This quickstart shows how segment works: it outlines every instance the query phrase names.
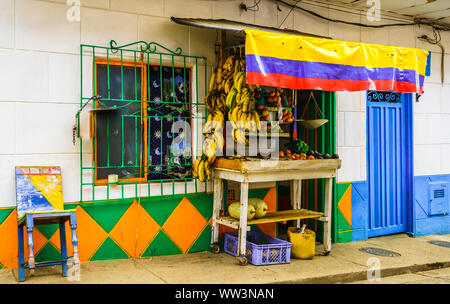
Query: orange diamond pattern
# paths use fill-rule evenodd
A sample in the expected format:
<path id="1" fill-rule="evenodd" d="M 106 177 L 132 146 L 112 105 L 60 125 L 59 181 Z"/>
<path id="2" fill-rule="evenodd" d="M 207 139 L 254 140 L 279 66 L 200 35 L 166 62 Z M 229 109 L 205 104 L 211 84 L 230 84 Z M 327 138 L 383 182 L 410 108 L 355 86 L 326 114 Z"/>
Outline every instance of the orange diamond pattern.
<path id="1" fill-rule="evenodd" d="M 77 206 L 76 210 L 77 220 L 77 228 L 76 230 L 78 239 L 78 243 L 79 257 L 81 262 L 88 261 L 102 243 L 106 238 L 107 234 L 96 222 L 92 217 L 88 215 L 86 211 L 81 207 Z"/>
<path id="2" fill-rule="evenodd" d="M 184 197 L 164 224 L 162 228 L 173 242 L 180 248 L 183 253 L 185 254 L 201 232 L 207 222 L 197 209 L 196 209 L 186 197 Z"/>
<path id="3" fill-rule="evenodd" d="M 72 236 L 72 232 L 69 223 L 69 221 L 66 221 L 65 226 L 65 230 L 67 249 L 67 256 L 73 256 Z M 61 251 L 60 240 L 60 232 L 59 227 L 57 230 L 52 236 L 49 241 L 60 251 Z"/>
<path id="4" fill-rule="evenodd" d="M 5 220 L 0 226 L 0 238 L 1 242 L 0 249 L 0 263 L 7 268 L 18 268 L 18 230 L 17 213 L 15 209 Z M 35 257 L 47 242 L 47 240 L 43 234 L 39 230 L 35 228 L 33 231 L 33 240 L 34 244 L 33 253 Z M 26 227 L 23 227 L 24 239 L 24 256 L 26 261 L 29 255 L 28 244 L 28 238 L 27 234 Z"/>
<path id="5" fill-rule="evenodd" d="M 0 225 L 0 264 L 7 268 L 18 268 L 18 241 L 17 218 L 17 213 L 15 209 Z"/>
<path id="6" fill-rule="evenodd" d="M 134 201 L 125 213 L 114 227 L 110 233 L 110 237 L 131 257 L 139 257 L 158 233 L 161 228 L 156 222 L 137 201 Z"/>
<path id="7" fill-rule="evenodd" d="M 35 257 L 39 252 L 41 248 L 42 249 L 47 242 L 47 239 L 35 226 L 33 230 L 33 242 L 34 244 L 33 249 L 33 253 Z M 29 259 L 28 258 L 29 253 L 28 246 L 28 239 L 26 227 L 23 227 L 24 231 L 24 248 L 25 260 Z"/>
<path id="8" fill-rule="evenodd" d="M 263 200 L 265 201 L 268 206 L 268 211 L 266 212 L 276 212 L 277 194 L 276 188 L 271 188 L 267 193 L 264 198 Z M 276 223 L 268 223 L 264 224 L 259 224 L 257 225 L 260 230 L 265 234 L 274 237 L 276 237 L 277 227 L 276 229 L 277 225 Z"/>

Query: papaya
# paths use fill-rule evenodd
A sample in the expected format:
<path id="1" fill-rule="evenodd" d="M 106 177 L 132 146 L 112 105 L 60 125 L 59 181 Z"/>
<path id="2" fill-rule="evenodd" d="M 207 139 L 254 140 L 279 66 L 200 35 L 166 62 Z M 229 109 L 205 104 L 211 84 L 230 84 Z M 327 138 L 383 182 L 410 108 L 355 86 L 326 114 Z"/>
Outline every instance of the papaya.
<path id="1" fill-rule="evenodd" d="M 236 219 L 239 219 L 240 217 L 240 202 L 233 202 L 235 203 L 230 204 L 228 208 L 228 212 L 230 216 Z M 247 220 L 249 220 L 253 219 L 256 213 L 255 207 L 254 206 L 249 204 L 247 210 Z"/>
<path id="2" fill-rule="evenodd" d="M 255 209 L 255 218 L 260 218 L 266 215 L 267 211 L 268 211 L 268 207 L 264 200 L 256 198 L 249 198 L 248 204 L 253 206 Z"/>

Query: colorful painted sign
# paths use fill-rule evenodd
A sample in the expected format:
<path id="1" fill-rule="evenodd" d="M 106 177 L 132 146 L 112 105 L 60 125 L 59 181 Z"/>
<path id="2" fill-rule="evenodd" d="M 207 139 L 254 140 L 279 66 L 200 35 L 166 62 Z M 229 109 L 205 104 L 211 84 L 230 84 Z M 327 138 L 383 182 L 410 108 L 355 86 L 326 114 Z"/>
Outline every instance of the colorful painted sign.
<path id="1" fill-rule="evenodd" d="M 17 213 L 19 219 L 23 217 L 26 212 L 37 212 L 59 210 L 63 210 L 62 184 L 60 167 L 16 167 L 16 191 Z"/>
<path id="2" fill-rule="evenodd" d="M 404 93 L 422 93 L 429 51 L 419 49 L 352 42 L 267 32 L 255 30 L 246 30 L 246 40 L 245 47 L 246 55 L 247 83 L 295 89 L 322 90 L 327 91 L 364 91 L 368 90 L 389 91 Z"/>

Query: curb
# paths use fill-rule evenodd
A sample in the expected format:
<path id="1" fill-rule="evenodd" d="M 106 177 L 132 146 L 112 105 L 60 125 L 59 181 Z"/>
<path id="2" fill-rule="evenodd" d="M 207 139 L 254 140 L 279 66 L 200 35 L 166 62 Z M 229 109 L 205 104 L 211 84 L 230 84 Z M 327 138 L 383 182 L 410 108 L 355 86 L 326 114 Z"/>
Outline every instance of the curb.
<path id="1" fill-rule="evenodd" d="M 358 281 L 362 281 L 367 279 L 367 271 L 356 271 L 358 272 L 344 273 L 340 274 L 309 278 L 295 280 L 290 280 L 273 283 L 271 284 L 326 284 L 349 283 Z M 419 272 L 445 268 L 450 267 L 450 260 L 445 262 L 438 262 L 423 264 L 416 264 L 407 266 L 386 268 L 381 270 L 381 278 L 386 277 Z"/>

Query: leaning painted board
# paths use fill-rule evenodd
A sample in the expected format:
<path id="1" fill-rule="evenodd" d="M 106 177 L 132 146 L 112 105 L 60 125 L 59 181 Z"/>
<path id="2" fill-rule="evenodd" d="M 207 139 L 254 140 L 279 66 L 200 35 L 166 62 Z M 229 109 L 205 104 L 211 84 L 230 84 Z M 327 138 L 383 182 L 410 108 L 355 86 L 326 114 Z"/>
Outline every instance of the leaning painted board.
<path id="1" fill-rule="evenodd" d="M 60 167 L 16 167 L 16 198 L 18 219 L 22 218 L 26 212 L 37 212 L 44 211 L 63 210 L 62 188 L 61 171 Z"/>

